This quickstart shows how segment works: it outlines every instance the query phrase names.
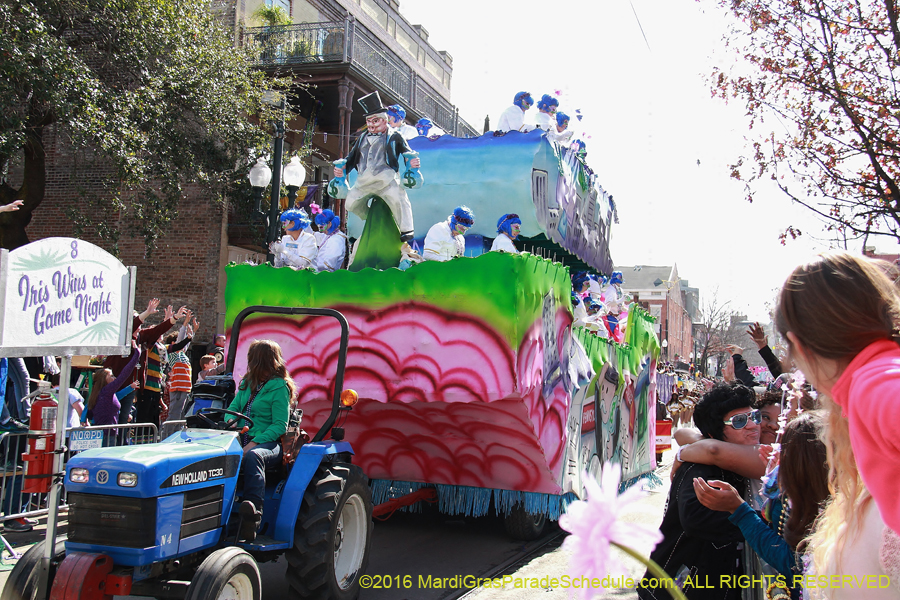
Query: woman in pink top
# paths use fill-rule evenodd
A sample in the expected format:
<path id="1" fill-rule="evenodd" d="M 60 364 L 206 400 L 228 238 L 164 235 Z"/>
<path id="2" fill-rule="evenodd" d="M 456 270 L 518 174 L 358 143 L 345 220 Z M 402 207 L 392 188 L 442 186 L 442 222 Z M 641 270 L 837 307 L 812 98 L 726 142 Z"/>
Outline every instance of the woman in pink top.
<path id="1" fill-rule="evenodd" d="M 827 508 L 813 538 L 816 572 L 825 573 L 835 557 L 844 554 L 842 541 L 849 529 L 862 530 L 866 504 L 874 498 L 885 525 L 900 532 L 900 348 L 896 339 L 900 322 L 900 295 L 887 273 L 894 270 L 893 265 L 841 252 L 829 252 L 794 270 L 783 285 L 776 317 L 776 327 L 787 340 L 793 361 L 825 399 L 824 406 L 829 412 L 827 436 L 832 483 L 838 492 Z"/>

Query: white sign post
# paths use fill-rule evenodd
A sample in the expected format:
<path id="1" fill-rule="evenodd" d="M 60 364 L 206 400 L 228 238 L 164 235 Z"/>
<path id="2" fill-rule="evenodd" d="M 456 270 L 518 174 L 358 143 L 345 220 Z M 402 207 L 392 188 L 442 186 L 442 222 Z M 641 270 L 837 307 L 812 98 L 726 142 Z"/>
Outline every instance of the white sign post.
<path id="1" fill-rule="evenodd" d="M 58 503 L 61 493 L 61 474 L 63 466 L 62 446 L 68 421 L 68 387 L 71 376 L 72 355 L 100 354 L 125 356 L 131 353 L 132 315 L 135 293 L 136 267 L 126 267 L 115 257 L 93 244 L 73 238 L 47 238 L 10 251 L 0 249 L 0 357 L 15 357 L 57 355 L 62 357 L 53 467 L 54 478 L 50 489 L 44 555 L 39 572 L 38 589 L 39 597 L 49 597 L 48 576 L 56 541 Z"/>

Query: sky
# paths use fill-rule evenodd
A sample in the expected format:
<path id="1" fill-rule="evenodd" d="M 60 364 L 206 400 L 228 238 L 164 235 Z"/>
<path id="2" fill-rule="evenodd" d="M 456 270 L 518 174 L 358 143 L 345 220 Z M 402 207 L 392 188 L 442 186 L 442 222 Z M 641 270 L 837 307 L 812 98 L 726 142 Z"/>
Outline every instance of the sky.
<path id="1" fill-rule="evenodd" d="M 735 60 L 721 41 L 729 23 L 725 12 L 713 0 L 562 0 L 548 4 L 463 0 L 447 3 L 434 0 L 400 0 L 400 11 L 412 24 L 423 24 L 435 49 L 447 51 L 453 58 L 451 100 L 471 125 L 480 131 L 486 115 L 490 115 L 492 128 L 517 91 L 529 91 L 535 98 L 560 91 L 560 109 L 571 116 L 579 108 L 584 116 L 581 126 L 588 132 L 588 161 L 605 190 L 615 197 L 620 221 L 611 231 L 611 254 L 615 265 L 677 265 L 679 276 L 700 289 L 702 305 L 714 296 L 750 318 L 765 322 L 778 289 L 792 269 L 830 246 L 820 224 L 807 209 L 792 204 L 776 187 L 758 187 L 755 202 L 747 202 L 743 184 L 731 179 L 729 166 L 743 151 L 750 132 L 741 104 L 712 98 L 706 77 L 716 65 L 727 67 Z M 805 234 L 783 246 L 778 236 L 790 224 Z M 897 252 L 897 245 L 876 241 L 879 252 Z"/>

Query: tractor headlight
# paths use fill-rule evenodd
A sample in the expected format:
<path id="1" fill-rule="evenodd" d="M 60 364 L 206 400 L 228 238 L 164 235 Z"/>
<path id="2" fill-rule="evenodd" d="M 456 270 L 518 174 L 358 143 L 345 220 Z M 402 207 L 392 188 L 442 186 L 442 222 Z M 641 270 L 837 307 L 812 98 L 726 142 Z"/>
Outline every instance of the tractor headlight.
<path id="1" fill-rule="evenodd" d="M 71 482 L 76 483 L 85 483 L 89 482 L 89 470 L 82 468 L 71 468 L 69 478 Z"/>
<path id="2" fill-rule="evenodd" d="M 119 486 L 126 487 L 135 487 L 137 483 L 138 478 L 136 473 L 126 472 L 122 472 L 118 474 L 117 482 Z"/>

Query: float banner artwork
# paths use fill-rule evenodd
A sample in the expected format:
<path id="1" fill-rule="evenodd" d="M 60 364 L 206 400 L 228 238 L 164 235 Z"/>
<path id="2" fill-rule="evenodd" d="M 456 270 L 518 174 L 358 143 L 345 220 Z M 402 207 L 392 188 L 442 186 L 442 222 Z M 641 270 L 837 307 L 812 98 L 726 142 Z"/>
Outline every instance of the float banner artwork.
<path id="1" fill-rule="evenodd" d="M 584 404 L 596 375 L 593 365 L 605 361 L 612 354 L 606 345 L 593 349 L 601 356 L 591 357 L 573 335 L 568 269 L 530 254 L 487 253 L 478 257 L 417 264 L 407 270 L 314 272 L 248 265 L 228 265 L 226 328 L 243 308 L 254 305 L 325 307 L 339 310 L 349 319 L 350 335 L 344 386 L 357 391 L 361 399 L 342 426 L 356 453 L 355 460 L 372 479 L 449 485 L 554 495 L 581 493 L 580 473 L 591 466 L 600 467 L 598 457 L 584 454 L 581 435 Z M 254 339 L 273 339 L 282 346 L 290 373 L 298 385 L 304 428 L 313 435 L 330 412 L 340 330 L 335 319 L 261 315 L 248 317 L 242 325 L 235 358 L 235 380 L 245 374 L 247 348 Z"/>
<path id="2" fill-rule="evenodd" d="M 25 356 L 27 352 L 59 353 L 70 349 L 85 353 L 121 354 L 127 347 L 131 332 L 131 308 L 133 304 L 133 271 L 102 249 L 82 240 L 67 238 L 46 238 L 11 251 L 0 252 L 0 283 L 3 291 L 0 324 L 0 356 Z"/>
<path id="3" fill-rule="evenodd" d="M 526 134 L 515 132 L 496 137 L 490 132 L 478 138 L 461 138 L 442 136 L 433 140 L 420 136 L 410 140 L 410 147 L 418 152 L 427 181 L 422 187 L 408 192 L 415 224 L 415 238 L 420 245 L 430 227 L 436 223 L 446 220 L 453 207 L 464 204 L 475 212 L 475 225 L 467 232 L 468 236 L 496 237 L 496 220 L 505 213 L 517 213 L 521 220 L 521 238 L 549 241 L 576 256 L 596 270 L 608 274 L 613 270 L 609 250 L 609 234 L 615 211 L 612 198 L 600 185 L 596 176 L 572 149 L 547 140 L 543 132 L 536 130 Z M 360 237 L 364 223 L 351 213 L 348 217 L 348 234 L 355 239 Z"/>

